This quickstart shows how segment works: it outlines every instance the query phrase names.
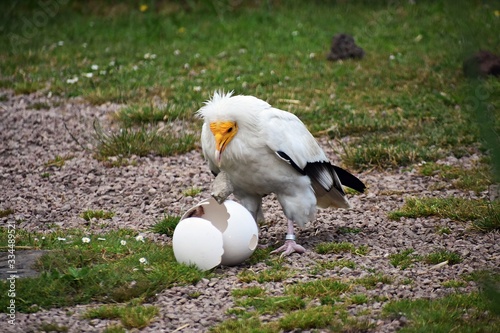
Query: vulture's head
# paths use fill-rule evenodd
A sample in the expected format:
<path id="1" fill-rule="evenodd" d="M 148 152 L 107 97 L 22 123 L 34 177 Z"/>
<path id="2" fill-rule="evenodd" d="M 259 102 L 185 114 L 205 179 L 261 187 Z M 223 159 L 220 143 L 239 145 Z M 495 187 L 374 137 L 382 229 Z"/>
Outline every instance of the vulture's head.
<path id="1" fill-rule="evenodd" d="M 252 96 L 245 96 L 241 95 L 233 96 L 233 91 L 226 93 L 216 91 L 211 99 L 205 102 L 205 105 L 198 111 L 198 115 L 202 118 L 214 136 L 215 142 L 215 156 L 218 163 L 220 163 L 222 154 L 231 142 L 237 137 L 245 137 L 245 140 L 251 140 L 258 130 L 258 113 L 263 110 L 271 107 L 268 103 Z"/>

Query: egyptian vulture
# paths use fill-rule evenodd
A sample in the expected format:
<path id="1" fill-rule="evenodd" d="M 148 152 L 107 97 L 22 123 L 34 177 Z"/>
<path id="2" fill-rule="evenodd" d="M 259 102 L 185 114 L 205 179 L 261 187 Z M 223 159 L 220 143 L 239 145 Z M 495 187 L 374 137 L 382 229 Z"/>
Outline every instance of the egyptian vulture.
<path id="1" fill-rule="evenodd" d="M 302 253 L 306 250 L 295 242 L 294 223 L 302 227 L 309 221 L 314 220 L 317 206 L 324 208 L 328 207 L 345 208 L 351 207 L 341 186 L 347 186 L 362 193 L 366 186 L 357 178 L 345 170 L 330 163 L 324 152 L 302 122 L 294 114 L 274 108 L 266 102 L 252 96 L 233 96 L 233 93 L 216 92 L 197 113 L 204 121 L 201 135 L 202 151 L 214 176 L 224 172 L 234 194 L 241 204 L 250 211 L 256 220 L 262 220 L 262 198 L 271 193 L 275 194 L 288 220 L 288 227 L 284 245 L 274 251 L 287 255 L 295 252 Z"/>

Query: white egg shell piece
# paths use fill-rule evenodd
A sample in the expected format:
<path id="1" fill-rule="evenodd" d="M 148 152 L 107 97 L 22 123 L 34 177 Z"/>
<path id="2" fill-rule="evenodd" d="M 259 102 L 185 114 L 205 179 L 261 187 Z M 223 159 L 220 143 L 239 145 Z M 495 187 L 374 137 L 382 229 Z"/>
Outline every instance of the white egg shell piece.
<path id="1" fill-rule="evenodd" d="M 173 239 L 173 247 L 174 255 L 177 261 L 189 265 L 193 264 L 203 271 L 212 269 L 220 264 L 223 251 L 223 238 L 221 232 L 205 219 L 196 217 L 191 217 L 180 221 L 174 230 Z"/>
<path id="2" fill-rule="evenodd" d="M 223 244 L 223 254 L 220 260 L 220 264 L 230 266 L 239 264 L 250 257 L 257 247 L 258 241 L 258 228 L 257 224 L 249 211 L 240 204 L 231 200 L 227 200 L 220 206 L 215 199 L 211 198 L 201 202 L 186 212 L 181 219 L 181 223 L 184 219 L 188 219 L 195 213 L 197 217 L 209 221 L 222 234 Z M 174 246 L 174 254 L 177 260 L 177 255 Z M 200 251 L 205 251 L 199 244 Z M 202 206 L 202 210 L 198 209 Z"/>

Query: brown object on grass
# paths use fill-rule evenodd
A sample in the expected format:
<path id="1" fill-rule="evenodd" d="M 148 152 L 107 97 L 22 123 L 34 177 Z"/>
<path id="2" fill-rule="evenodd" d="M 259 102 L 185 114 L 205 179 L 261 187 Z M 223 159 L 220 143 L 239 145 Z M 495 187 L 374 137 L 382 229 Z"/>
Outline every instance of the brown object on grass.
<path id="1" fill-rule="evenodd" d="M 332 44 L 330 51 L 327 56 L 328 60 L 334 61 L 351 58 L 355 59 L 359 59 L 363 58 L 364 54 L 364 50 L 356 44 L 353 37 L 347 34 L 341 33 L 342 34 L 337 34 L 333 37 Z"/>
<path id="2" fill-rule="evenodd" d="M 496 76 L 500 76 L 500 57 L 490 52 L 491 51 L 481 50 L 463 62 L 463 67 L 464 75 L 468 77 L 485 77 L 489 75 Z"/>

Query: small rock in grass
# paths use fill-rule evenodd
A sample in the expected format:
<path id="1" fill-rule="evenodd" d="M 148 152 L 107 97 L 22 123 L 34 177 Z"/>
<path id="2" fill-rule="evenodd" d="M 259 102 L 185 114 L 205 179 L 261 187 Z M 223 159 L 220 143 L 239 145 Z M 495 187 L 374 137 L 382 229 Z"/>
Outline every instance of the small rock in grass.
<path id="1" fill-rule="evenodd" d="M 463 62 L 463 67 L 464 75 L 468 77 L 485 77 L 489 75 L 496 76 L 500 76 L 500 57 L 490 52 L 491 51 L 481 50 Z"/>
<path id="2" fill-rule="evenodd" d="M 355 42 L 353 37 L 345 33 L 341 33 L 337 34 L 333 37 L 332 44 L 330 51 L 327 56 L 327 59 L 333 61 L 352 58 L 355 59 L 361 59 L 364 55 L 364 51 L 361 47 L 357 46 Z"/>

